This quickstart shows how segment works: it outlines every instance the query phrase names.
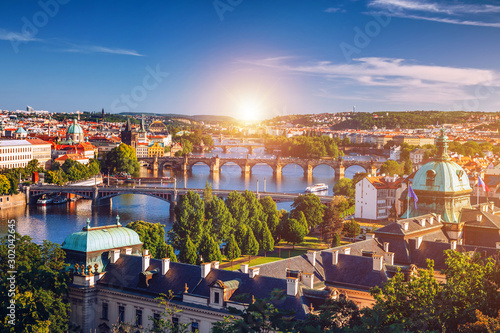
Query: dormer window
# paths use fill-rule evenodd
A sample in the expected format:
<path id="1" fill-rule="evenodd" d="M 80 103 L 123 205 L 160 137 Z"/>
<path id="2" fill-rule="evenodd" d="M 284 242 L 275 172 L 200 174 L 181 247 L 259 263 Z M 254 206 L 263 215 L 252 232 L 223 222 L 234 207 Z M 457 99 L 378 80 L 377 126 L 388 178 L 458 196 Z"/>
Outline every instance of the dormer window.
<path id="1" fill-rule="evenodd" d="M 215 304 L 219 304 L 220 302 L 220 293 L 216 291 L 215 293 L 214 291 L 214 302 Z"/>
<path id="2" fill-rule="evenodd" d="M 434 186 L 435 182 L 435 180 L 436 174 L 434 170 L 428 170 L 426 173 L 426 186 Z"/>

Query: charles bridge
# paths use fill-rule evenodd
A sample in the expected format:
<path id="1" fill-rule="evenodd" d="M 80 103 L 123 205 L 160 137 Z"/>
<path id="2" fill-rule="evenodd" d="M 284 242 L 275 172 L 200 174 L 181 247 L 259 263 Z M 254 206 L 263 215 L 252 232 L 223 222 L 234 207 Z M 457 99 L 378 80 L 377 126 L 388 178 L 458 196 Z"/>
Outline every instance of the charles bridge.
<path id="1" fill-rule="evenodd" d="M 205 164 L 210 168 L 210 172 L 215 173 L 219 172 L 223 166 L 229 163 L 238 165 L 244 174 L 250 174 L 252 169 L 255 165 L 264 164 L 271 167 L 275 175 L 280 176 L 284 167 L 288 165 L 299 165 L 304 171 L 304 175 L 308 177 L 312 176 L 313 169 L 320 165 L 329 165 L 335 172 L 335 179 L 338 180 L 344 178 L 346 169 L 352 166 L 360 166 L 368 173 L 375 175 L 378 169 L 382 166 L 383 162 L 375 161 L 362 161 L 322 159 L 276 158 L 232 158 L 206 157 L 187 156 L 185 157 L 164 157 L 138 158 L 141 165 L 146 166 L 154 170 L 166 168 L 171 168 L 175 170 L 187 172 L 191 171 L 193 166 L 197 164 Z"/>

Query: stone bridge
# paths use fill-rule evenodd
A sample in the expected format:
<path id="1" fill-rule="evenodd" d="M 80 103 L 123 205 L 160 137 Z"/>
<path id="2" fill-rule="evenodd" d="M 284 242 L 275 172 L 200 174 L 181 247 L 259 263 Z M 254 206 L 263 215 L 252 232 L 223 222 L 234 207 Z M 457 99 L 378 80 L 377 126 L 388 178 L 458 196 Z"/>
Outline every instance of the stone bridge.
<path id="1" fill-rule="evenodd" d="M 171 188 L 146 186 L 144 187 L 120 187 L 116 186 L 112 187 L 100 186 L 68 186 L 46 185 L 35 185 L 24 188 L 27 204 L 34 204 L 39 197 L 45 194 L 62 193 L 69 193 L 81 196 L 86 199 L 92 200 L 92 205 L 97 206 L 109 204 L 112 198 L 124 194 L 136 194 L 145 195 L 157 198 L 170 203 L 170 209 L 173 210 L 180 196 L 185 195 L 190 191 L 198 193 L 203 196 L 204 189 Z M 269 196 L 276 202 L 285 201 L 292 201 L 301 194 L 299 193 L 288 193 L 258 192 L 252 191 L 259 198 Z M 212 193 L 220 197 L 226 197 L 234 190 L 224 190 L 212 189 Z M 333 196 L 320 196 L 321 202 L 326 204 L 332 200 Z M 236 191 L 242 193 L 245 191 Z"/>
<path id="2" fill-rule="evenodd" d="M 162 169 L 167 167 L 186 172 L 191 171 L 193 166 L 197 164 L 204 164 L 208 166 L 211 172 L 219 172 L 224 165 L 229 163 L 239 165 L 243 173 L 251 173 L 252 168 L 258 164 L 264 164 L 271 167 L 275 175 L 280 176 L 283 168 L 287 165 L 299 165 L 304 171 L 304 175 L 311 176 L 314 168 L 320 165 L 327 165 L 334 169 L 336 180 L 344 178 L 345 170 L 352 166 L 360 166 L 368 173 L 375 175 L 383 163 L 376 161 L 348 161 L 328 159 L 310 159 L 288 158 L 263 159 L 255 158 L 240 158 L 198 157 L 164 157 L 156 158 L 140 158 L 138 159 L 142 165 L 148 165 L 154 169 Z"/>

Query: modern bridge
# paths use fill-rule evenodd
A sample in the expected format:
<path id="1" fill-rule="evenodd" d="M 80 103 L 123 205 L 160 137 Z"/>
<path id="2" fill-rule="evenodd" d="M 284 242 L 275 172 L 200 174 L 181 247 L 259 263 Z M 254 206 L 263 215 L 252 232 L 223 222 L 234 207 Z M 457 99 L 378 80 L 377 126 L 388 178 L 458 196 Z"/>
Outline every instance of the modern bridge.
<path id="1" fill-rule="evenodd" d="M 197 193 L 203 196 L 204 189 L 172 188 L 146 186 L 142 187 L 138 186 L 124 187 L 113 186 L 109 187 L 105 186 L 71 186 L 43 185 L 25 186 L 26 203 L 36 203 L 36 200 L 42 195 L 56 193 L 71 193 L 92 201 L 93 206 L 105 205 L 110 203 L 111 198 L 124 194 L 139 194 L 154 197 L 170 203 L 170 209 L 174 208 L 180 196 L 186 195 L 189 191 Z M 268 196 L 277 202 L 286 201 L 292 201 L 303 193 L 287 193 L 265 192 L 258 192 L 252 191 L 259 199 Z M 226 197 L 235 190 L 224 190 L 212 189 L 212 193 L 220 197 Z M 331 201 L 334 196 L 319 196 L 320 200 L 325 204 Z M 239 190 L 235 192 L 243 193 L 244 191 Z"/>

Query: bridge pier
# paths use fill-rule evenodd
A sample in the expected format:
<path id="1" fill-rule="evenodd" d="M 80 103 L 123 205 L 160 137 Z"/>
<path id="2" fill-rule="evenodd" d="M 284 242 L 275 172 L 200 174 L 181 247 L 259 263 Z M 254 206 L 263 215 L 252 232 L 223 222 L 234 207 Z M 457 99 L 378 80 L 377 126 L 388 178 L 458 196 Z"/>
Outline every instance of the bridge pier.
<path id="1" fill-rule="evenodd" d="M 253 146 L 249 146 L 248 149 L 249 154 L 253 154 L 254 147 Z"/>
<path id="2" fill-rule="evenodd" d="M 216 172 L 217 174 L 220 170 L 220 158 L 218 157 L 216 157 L 212 159 L 212 163 L 210 165 L 210 170 L 212 173 Z"/>
<path id="3" fill-rule="evenodd" d="M 28 186 L 26 187 L 25 188 L 25 199 L 26 205 L 29 205 L 30 203 L 30 187 Z"/>
<path id="4" fill-rule="evenodd" d="M 376 176 L 377 172 L 377 167 L 373 164 L 371 164 L 371 169 L 370 171 L 372 176 Z"/>
<path id="5" fill-rule="evenodd" d="M 308 179 L 312 177 L 313 173 L 313 171 L 314 167 L 310 164 L 308 163 L 304 168 L 304 176 L 308 178 Z"/>
<path id="6" fill-rule="evenodd" d="M 246 174 L 250 174 L 251 172 L 251 165 L 247 163 L 245 163 L 245 164 L 242 168 L 242 173 Z"/>
<path id="7" fill-rule="evenodd" d="M 222 146 L 223 152 L 223 153 L 227 153 L 228 151 L 228 147 L 226 146 Z"/>
<path id="8" fill-rule="evenodd" d="M 341 164 L 337 167 L 339 168 L 335 168 L 335 180 L 337 181 L 344 178 L 345 176 L 345 167 Z"/>

